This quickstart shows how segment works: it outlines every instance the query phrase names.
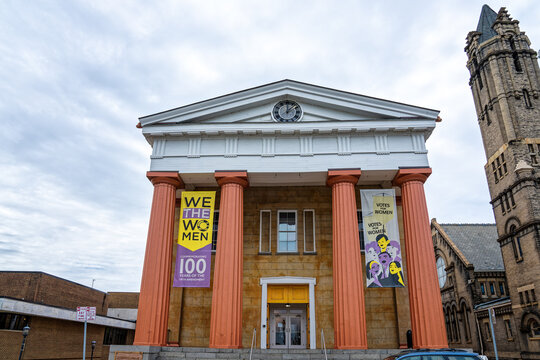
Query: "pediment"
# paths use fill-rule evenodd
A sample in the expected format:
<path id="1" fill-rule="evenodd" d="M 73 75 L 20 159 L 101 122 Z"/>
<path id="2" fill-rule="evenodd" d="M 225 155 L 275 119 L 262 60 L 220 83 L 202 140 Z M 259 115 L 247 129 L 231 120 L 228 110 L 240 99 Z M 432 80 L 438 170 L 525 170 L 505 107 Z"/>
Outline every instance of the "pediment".
<path id="1" fill-rule="evenodd" d="M 139 119 L 143 128 L 164 125 L 169 128 L 172 126 L 178 128 L 186 126 L 191 127 L 196 124 L 203 126 L 234 124 L 250 124 L 250 126 L 276 124 L 271 115 L 272 108 L 279 100 L 290 99 L 299 103 L 302 107 L 304 114 L 299 123 L 314 126 L 339 122 L 347 123 L 351 122 L 388 121 L 397 120 L 401 123 L 405 120 L 423 120 L 434 121 L 438 115 L 438 111 L 347 92 L 289 80 L 283 80 L 278 82 L 268 84 L 188 105 L 151 115 L 145 116 Z"/>

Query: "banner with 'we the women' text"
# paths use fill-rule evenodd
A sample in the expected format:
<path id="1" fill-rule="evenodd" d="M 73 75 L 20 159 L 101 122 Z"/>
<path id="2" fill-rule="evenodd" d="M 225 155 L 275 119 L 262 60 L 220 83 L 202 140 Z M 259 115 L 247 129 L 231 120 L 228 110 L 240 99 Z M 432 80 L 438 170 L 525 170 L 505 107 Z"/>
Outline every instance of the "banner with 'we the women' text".
<path id="1" fill-rule="evenodd" d="M 215 196 L 215 191 L 183 191 L 181 201 L 181 210 L 179 222 L 178 241 L 173 287 L 210 287 L 211 254 Z"/>

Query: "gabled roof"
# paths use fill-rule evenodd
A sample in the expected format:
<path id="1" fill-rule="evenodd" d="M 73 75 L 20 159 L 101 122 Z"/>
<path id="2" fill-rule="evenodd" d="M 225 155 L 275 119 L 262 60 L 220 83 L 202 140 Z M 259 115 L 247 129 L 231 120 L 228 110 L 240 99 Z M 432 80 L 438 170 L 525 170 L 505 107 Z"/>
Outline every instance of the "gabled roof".
<path id="1" fill-rule="evenodd" d="M 492 27 L 497 18 L 497 13 L 493 10 L 487 5 L 483 5 L 480 16 L 478 24 L 476 31 L 481 33 L 477 43 L 481 43 L 493 37 L 498 35 Z"/>
<path id="2" fill-rule="evenodd" d="M 498 236 L 497 230 L 495 224 L 439 224 L 446 234 L 466 258 L 469 262 L 473 264 L 475 271 L 505 271 L 500 246 L 497 240 Z"/>
<path id="3" fill-rule="evenodd" d="M 239 123 L 272 123 L 269 110 L 278 99 L 289 98 L 310 106 L 306 111 L 305 120 L 311 122 L 346 121 L 390 120 L 405 121 L 433 121 L 437 119 L 439 111 L 367 96 L 286 79 L 217 97 L 139 118 L 142 128 L 157 125 L 209 124 L 216 123 L 222 124 Z"/>

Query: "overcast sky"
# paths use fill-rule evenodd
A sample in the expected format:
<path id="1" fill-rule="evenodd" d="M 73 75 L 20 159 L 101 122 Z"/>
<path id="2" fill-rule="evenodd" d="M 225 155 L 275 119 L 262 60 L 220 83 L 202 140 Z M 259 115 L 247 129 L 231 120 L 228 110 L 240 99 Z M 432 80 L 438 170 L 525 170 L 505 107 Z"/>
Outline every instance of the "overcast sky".
<path id="1" fill-rule="evenodd" d="M 425 185 L 430 215 L 440 222 L 494 222 L 484 171 L 485 158 L 468 81 L 464 49 L 467 32 L 475 30 L 483 2 L 470 1 L 158 1 L 0 1 L 0 270 L 42 271 L 90 286 L 95 278 L 95 288 L 106 291 L 139 291 L 153 187 L 144 175 L 149 168 L 151 148 L 136 127 L 138 117 L 286 78 L 439 110 L 444 121 L 438 124 L 427 144 L 433 174 Z M 540 3 L 533 1 L 513 1 L 505 6 L 531 39 L 533 49 L 540 49 Z M 488 3 L 496 11 L 505 4 L 498 0 Z"/>

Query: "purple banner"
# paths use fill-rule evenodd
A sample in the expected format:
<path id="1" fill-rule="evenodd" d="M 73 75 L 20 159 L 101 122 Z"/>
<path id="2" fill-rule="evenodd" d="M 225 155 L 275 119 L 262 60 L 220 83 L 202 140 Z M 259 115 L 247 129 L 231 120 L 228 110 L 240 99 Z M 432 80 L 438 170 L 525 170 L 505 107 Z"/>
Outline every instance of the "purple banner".
<path id="1" fill-rule="evenodd" d="M 210 244 L 194 252 L 180 245 L 177 245 L 176 263 L 173 286 L 176 287 L 210 287 L 211 251 L 211 244 Z"/>

